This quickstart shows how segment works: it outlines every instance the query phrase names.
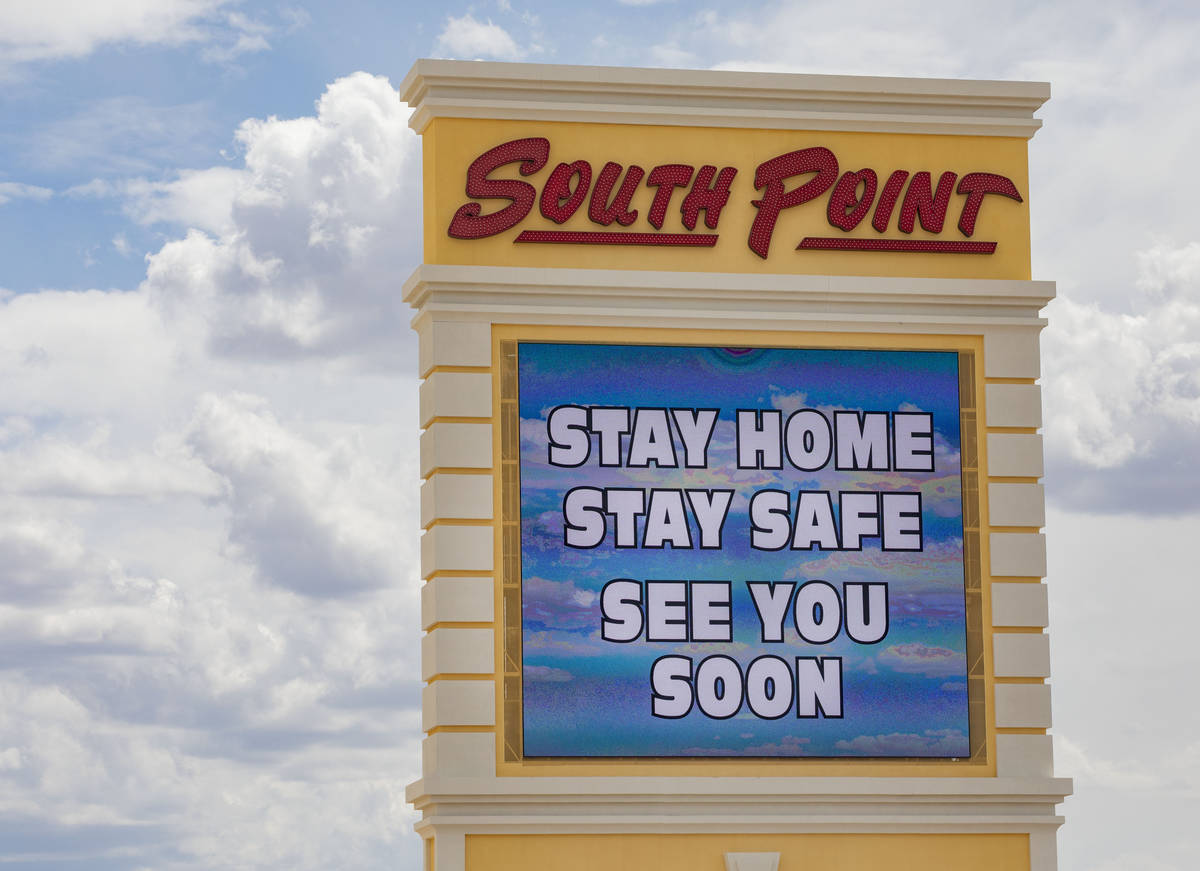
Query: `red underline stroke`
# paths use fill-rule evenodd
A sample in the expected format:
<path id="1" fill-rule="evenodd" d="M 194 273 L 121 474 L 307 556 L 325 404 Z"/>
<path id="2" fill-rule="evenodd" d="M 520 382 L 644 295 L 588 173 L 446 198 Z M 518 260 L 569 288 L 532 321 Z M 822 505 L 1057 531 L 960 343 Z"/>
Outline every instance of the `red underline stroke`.
<path id="1" fill-rule="evenodd" d="M 514 241 L 520 243 L 600 244 L 615 245 L 668 246 L 686 246 L 713 247 L 719 238 L 718 234 L 654 233 L 615 231 L 547 231 L 527 230 L 521 232 Z"/>
<path id="2" fill-rule="evenodd" d="M 924 240 L 869 239 L 826 237 L 805 237 L 796 249 L 820 250 L 865 251 L 915 253 L 992 254 L 998 246 L 996 242 Z"/>

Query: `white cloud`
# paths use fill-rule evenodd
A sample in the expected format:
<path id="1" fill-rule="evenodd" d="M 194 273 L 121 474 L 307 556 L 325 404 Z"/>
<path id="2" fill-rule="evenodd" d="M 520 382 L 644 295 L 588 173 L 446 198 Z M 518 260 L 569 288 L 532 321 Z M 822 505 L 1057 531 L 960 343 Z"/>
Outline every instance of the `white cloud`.
<path id="1" fill-rule="evenodd" d="M 36 420 L 59 417 L 65 410 L 80 419 L 114 413 L 130 414 L 142 410 L 148 413 L 170 393 L 163 377 L 175 352 L 175 341 L 144 294 L 126 293 L 43 291 L 33 294 L 0 294 L 0 372 L 3 378 L 0 393 L 0 415 L 18 415 Z"/>
<path id="2" fill-rule="evenodd" d="M 230 12 L 225 15 L 225 20 L 233 34 L 233 39 L 210 44 L 203 50 L 202 57 L 210 62 L 227 63 L 244 54 L 269 50 L 271 46 L 267 37 L 273 31 L 271 27 L 240 12 Z"/>
<path id="3" fill-rule="evenodd" d="M 1140 273 L 1136 291 L 1136 314 L 1123 314 L 1063 297 L 1048 308 L 1050 327 L 1044 334 L 1046 446 L 1058 497 L 1080 507 L 1107 511 L 1200 509 L 1200 476 L 1189 459 L 1200 453 L 1200 242 L 1180 247 L 1157 246 L 1139 254 Z"/>
<path id="4" fill-rule="evenodd" d="M 1056 736 L 1055 749 L 1060 767 L 1071 776 L 1098 786 L 1126 791 L 1138 791 L 1161 790 L 1166 786 L 1162 777 L 1152 771 L 1140 760 L 1112 760 L 1093 758 L 1081 747 L 1067 737 Z"/>
<path id="5" fill-rule="evenodd" d="M 895 733 L 876 735 L 860 735 L 851 740 L 842 740 L 835 743 L 838 749 L 866 756 L 891 756 L 895 757 L 914 756 L 948 756 L 954 754 L 962 754 L 966 741 L 962 733 L 955 730 L 930 732 L 920 735 L 909 733 Z"/>
<path id="6" fill-rule="evenodd" d="M 201 23 L 230 0 L 110 0 L 101 4 L 84 0 L 42 0 L 36 3 L 0 3 L 0 62 L 24 61 L 84 56 L 104 44 L 127 42 L 141 44 L 160 43 L 170 45 L 202 39 Z"/>
<path id="7" fill-rule="evenodd" d="M 1182 580 L 1193 576 L 1196 515 L 1150 517 L 1136 514 L 1096 515 L 1050 508 L 1047 519 L 1048 568 L 1056 772 L 1075 779 L 1074 794 L 1063 808 L 1068 823 L 1060 830 L 1061 868 L 1089 871 L 1141 854 L 1180 871 L 1196 867 L 1200 846 L 1192 825 L 1200 798 L 1196 785 L 1200 780 L 1200 716 L 1191 687 L 1200 662 L 1193 630 L 1200 597 L 1195 585 Z"/>
<path id="8" fill-rule="evenodd" d="M 417 481 L 415 464 L 409 463 L 407 480 L 378 467 L 364 452 L 362 443 L 340 440 L 324 449 L 282 427 L 259 398 L 238 394 L 225 397 L 202 395 L 186 438 L 199 457 L 226 482 L 224 498 L 231 511 L 230 539 L 251 561 L 263 578 L 282 587 L 315 596 L 339 596 L 394 584 L 416 560 L 416 553 L 396 537 L 392 518 L 410 512 Z"/>
<path id="9" fill-rule="evenodd" d="M 785 392 L 783 388 L 776 385 L 769 385 L 771 407 L 790 414 L 807 407 L 807 395 L 804 391 Z"/>
<path id="10" fill-rule="evenodd" d="M 42 0 L 36 3 L 0 3 L 0 73 L 23 63 L 81 58 L 105 46 L 138 45 L 178 46 L 192 44 L 202 46 L 200 57 L 207 62 L 226 64 L 243 54 L 268 50 L 272 27 L 241 12 L 226 10 L 239 0 L 108 0 L 102 4 L 85 0 Z M 293 12 L 281 11 L 280 16 L 294 26 L 299 20 Z"/>
<path id="11" fill-rule="evenodd" d="M 394 356 L 400 349 L 393 337 L 405 334 L 408 317 L 396 290 L 420 255 L 415 227 L 418 198 L 415 182 L 417 144 L 395 90 L 382 78 L 360 73 L 335 81 L 318 102 L 315 118 L 247 120 L 236 133 L 245 155 L 245 169 L 218 175 L 226 184 L 206 186 L 207 173 L 185 178 L 167 188 L 168 197 L 135 199 L 132 209 L 158 209 L 179 219 L 209 215 L 209 223 L 219 223 L 228 211 L 232 224 L 216 238 L 196 231 L 170 243 L 150 257 L 145 291 L 174 318 L 198 307 L 209 313 L 205 327 L 212 346 L 230 354 L 290 356 L 300 353 L 376 352 Z"/>
<path id="12" fill-rule="evenodd" d="M 68 607 L 5 606 L 0 612 L 6 670 L 0 676 L 0 740 L 8 770 L 0 782 L 0 802 L 7 820 L 22 819 L 21 828 L 5 831 L 5 855 L 37 854 L 44 860 L 76 857 L 91 863 L 120 856 L 143 867 L 376 867 L 401 839 L 403 811 L 399 784 L 414 773 L 415 739 L 396 741 L 396 734 L 416 734 L 414 660 L 388 636 L 386 624 L 399 603 L 394 595 L 377 598 L 373 616 L 327 604 L 318 614 L 289 605 L 289 598 L 223 582 L 218 576 L 190 586 L 133 576 L 84 554 L 76 556 Z M 338 837 L 322 837 L 333 826 Z"/>
<path id="13" fill-rule="evenodd" d="M 72 529 L 57 521 L 13 514 L 2 518 L 0 525 L 0 556 L 3 560 L 4 572 L 4 605 L 56 598 L 73 583 L 75 570 L 83 552 L 82 546 Z"/>
<path id="14" fill-rule="evenodd" d="M 654 45 L 650 52 L 650 57 L 653 64 L 657 66 L 670 67 L 695 67 L 698 63 L 698 56 L 693 52 L 687 50 L 672 42 Z"/>
<path id="15" fill-rule="evenodd" d="M 0 453 L 0 490 L 11 493 L 23 493 L 76 498 L 155 497 L 173 494 L 187 494 L 212 497 L 217 495 L 216 481 L 204 468 L 179 451 L 160 443 L 149 451 L 127 454 L 111 446 L 108 428 L 99 425 L 82 442 L 52 434 L 30 439 L 13 449 Z"/>
<path id="16" fill-rule="evenodd" d="M 30 199 L 43 201 L 50 198 L 53 194 L 53 190 L 43 187 L 23 183 L 11 182 L 0 182 L 0 206 L 16 199 Z"/>
<path id="17" fill-rule="evenodd" d="M 920 674 L 926 677 L 961 676 L 967 671 L 964 654 L 946 648 L 926 645 L 919 642 L 909 642 L 897 645 L 890 645 L 878 654 L 875 658 L 879 666 L 907 674 Z"/>
<path id="18" fill-rule="evenodd" d="M 1190 866 L 1171 862 L 1165 861 L 1146 851 L 1130 851 L 1111 858 L 1094 868 L 1094 871 L 1185 871 Z"/>
<path id="19" fill-rule="evenodd" d="M 460 17 L 448 16 L 445 26 L 437 40 L 437 51 L 453 56 L 469 59 L 486 58 L 501 60 L 520 60 L 527 54 L 504 28 L 489 21 L 481 22 L 468 13 Z"/>
<path id="20" fill-rule="evenodd" d="M 530 681 L 555 683 L 560 682 L 571 682 L 575 677 L 568 671 L 554 667 L 536 666 L 526 666 L 524 670 L 525 678 Z"/>
<path id="21" fill-rule="evenodd" d="M 781 2 L 760 7 L 753 15 L 741 10 L 727 15 L 705 10 L 688 19 L 661 44 L 681 43 L 689 50 L 715 56 L 717 68 L 880 75 L 948 75 L 968 52 L 951 39 L 955 26 L 973 19 L 983 11 L 958 4 L 939 3 L 922 5 L 898 3 L 881 6 L 865 0 L 824 3 Z M 792 36 L 786 40 L 776 38 L 781 32 Z"/>
<path id="22" fill-rule="evenodd" d="M 179 170 L 170 181 L 152 181 L 145 178 L 135 178 L 112 181 L 99 179 L 68 189 L 67 194 L 79 197 L 117 197 L 123 200 L 125 213 L 139 224 L 169 223 L 184 227 L 200 229 L 215 235 L 228 234 L 237 230 L 232 213 L 236 197 L 249 181 L 246 170 L 229 167 L 218 166 L 200 170 Z"/>
<path id="23" fill-rule="evenodd" d="M 146 223 L 197 227 L 151 255 L 146 280 L 137 290 L 0 294 L 0 670 L 0 834 L 6 858 L 103 867 L 259 867 L 368 869 L 421 855 L 401 788 L 417 774 L 418 735 L 416 471 L 412 342 L 397 289 L 416 257 L 415 143 L 396 93 L 383 79 L 359 74 L 332 84 L 312 117 L 247 122 L 238 132 L 245 165 L 183 172 L 166 181 L 97 182 L 81 193 L 121 196 L 131 217 Z M 240 345 L 232 337 L 244 319 L 258 331 Z M 288 324 L 289 355 L 276 353 L 280 323 Z"/>

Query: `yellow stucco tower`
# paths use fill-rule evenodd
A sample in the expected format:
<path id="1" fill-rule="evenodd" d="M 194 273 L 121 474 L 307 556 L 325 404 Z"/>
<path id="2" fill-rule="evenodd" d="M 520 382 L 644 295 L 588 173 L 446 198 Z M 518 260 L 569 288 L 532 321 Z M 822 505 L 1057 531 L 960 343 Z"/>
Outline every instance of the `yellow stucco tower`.
<path id="1" fill-rule="evenodd" d="M 430 871 L 534 869 L 1053 871 L 1058 805 L 1071 789 L 1052 766 L 1038 341 L 1053 283 L 1030 280 L 1028 145 L 1047 84 L 577 67 L 418 60 L 400 88 L 423 142 L 424 263 L 404 284 L 420 343 L 424 771 L 409 788 Z"/>

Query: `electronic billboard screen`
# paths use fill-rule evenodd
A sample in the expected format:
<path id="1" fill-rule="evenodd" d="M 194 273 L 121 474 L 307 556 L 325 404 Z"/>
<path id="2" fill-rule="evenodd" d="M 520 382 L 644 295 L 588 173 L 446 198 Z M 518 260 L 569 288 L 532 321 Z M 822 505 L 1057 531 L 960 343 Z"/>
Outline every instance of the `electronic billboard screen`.
<path id="1" fill-rule="evenodd" d="M 521 342 L 516 346 L 519 431 L 521 736 L 524 757 L 694 757 L 959 758 L 970 757 L 959 358 L 957 351 L 748 348 Z"/>

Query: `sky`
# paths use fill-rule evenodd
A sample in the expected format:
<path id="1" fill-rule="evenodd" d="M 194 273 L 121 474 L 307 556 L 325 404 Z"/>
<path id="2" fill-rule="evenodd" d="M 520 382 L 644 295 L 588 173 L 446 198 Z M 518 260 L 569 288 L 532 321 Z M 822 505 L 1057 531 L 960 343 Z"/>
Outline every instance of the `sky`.
<path id="1" fill-rule="evenodd" d="M 1063 871 L 1187 871 L 1200 865 L 1200 731 L 1194 542 L 1200 514 L 1200 184 L 1193 157 L 1200 148 L 1200 9 L 1188 2 L 633 2 L 558 3 L 240 2 L 233 0 L 48 0 L 0 5 L 0 860 L 13 869 L 417 869 L 420 852 L 402 790 L 418 773 L 416 349 L 399 286 L 419 261 L 418 145 L 395 89 L 416 57 L 1050 81 L 1054 90 L 1030 147 L 1034 277 L 1059 282 L 1042 342 L 1056 770 L 1076 780 L 1059 839 Z"/>

